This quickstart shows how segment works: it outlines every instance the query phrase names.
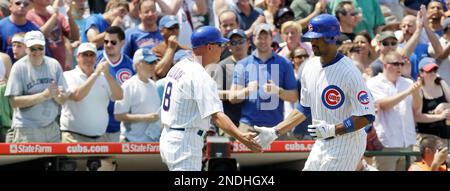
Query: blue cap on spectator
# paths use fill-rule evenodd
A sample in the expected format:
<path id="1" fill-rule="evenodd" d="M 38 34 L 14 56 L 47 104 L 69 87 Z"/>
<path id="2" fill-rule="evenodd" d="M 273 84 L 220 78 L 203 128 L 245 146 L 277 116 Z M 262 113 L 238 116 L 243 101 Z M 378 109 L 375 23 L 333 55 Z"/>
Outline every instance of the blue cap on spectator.
<path id="1" fill-rule="evenodd" d="M 146 48 L 141 48 L 136 51 L 133 57 L 133 63 L 137 63 L 143 61 L 148 64 L 152 64 L 156 63 L 155 60 L 156 62 L 158 58 L 157 57 L 150 49 Z"/>
<path id="2" fill-rule="evenodd" d="M 230 38 L 234 35 L 237 35 L 241 37 L 246 39 L 247 37 L 245 33 L 242 29 L 234 29 L 230 32 L 229 33 L 227 37 L 228 39 L 232 39 Z"/>
<path id="3" fill-rule="evenodd" d="M 173 15 L 166 15 L 162 17 L 159 22 L 159 28 L 170 28 L 174 26 L 175 25 L 179 25 L 179 24 L 176 17 Z"/>
<path id="4" fill-rule="evenodd" d="M 428 57 L 424 57 L 426 58 L 421 59 L 419 63 L 419 69 L 423 70 L 424 71 L 428 72 L 435 68 L 439 68 L 440 67 L 436 64 L 437 62 L 434 58 Z"/>

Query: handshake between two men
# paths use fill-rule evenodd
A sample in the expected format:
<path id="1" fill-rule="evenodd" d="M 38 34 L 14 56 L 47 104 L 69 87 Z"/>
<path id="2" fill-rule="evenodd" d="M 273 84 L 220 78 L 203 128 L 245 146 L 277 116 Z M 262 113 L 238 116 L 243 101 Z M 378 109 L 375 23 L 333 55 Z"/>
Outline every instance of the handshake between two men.
<path id="1" fill-rule="evenodd" d="M 334 124 L 327 124 L 325 121 L 321 120 L 313 120 L 313 124 L 312 125 L 308 125 L 308 131 L 311 136 L 315 139 L 326 139 L 334 137 L 336 135 L 335 132 L 336 128 Z M 275 140 L 281 135 L 281 129 L 277 127 L 279 126 L 271 127 L 262 127 L 254 126 L 255 132 L 256 130 L 257 135 L 255 138 L 256 143 L 260 145 L 264 148 L 266 148 Z"/>

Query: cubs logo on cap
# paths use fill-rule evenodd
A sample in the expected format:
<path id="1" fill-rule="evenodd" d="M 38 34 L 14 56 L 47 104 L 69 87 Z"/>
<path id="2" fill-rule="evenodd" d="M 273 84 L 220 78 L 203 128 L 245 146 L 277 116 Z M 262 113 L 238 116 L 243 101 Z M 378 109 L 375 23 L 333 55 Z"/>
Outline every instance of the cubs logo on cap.
<path id="1" fill-rule="evenodd" d="M 126 68 L 123 68 L 118 71 L 117 71 L 116 75 L 116 79 L 118 79 L 120 83 L 121 84 L 127 80 L 132 77 L 132 73 L 130 69 Z"/>
<path id="2" fill-rule="evenodd" d="M 369 103 L 369 94 L 365 91 L 364 90 L 360 91 L 357 95 L 357 97 L 360 103 L 364 105 L 370 104 Z"/>
<path id="3" fill-rule="evenodd" d="M 326 108 L 331 109 L 333 110 L 338 108 L 343 105 L 345 98 L 343 91 L 338 87 L 334 85 L 330 85 L 323 90 L 321 98 L 323 103 Z"/>

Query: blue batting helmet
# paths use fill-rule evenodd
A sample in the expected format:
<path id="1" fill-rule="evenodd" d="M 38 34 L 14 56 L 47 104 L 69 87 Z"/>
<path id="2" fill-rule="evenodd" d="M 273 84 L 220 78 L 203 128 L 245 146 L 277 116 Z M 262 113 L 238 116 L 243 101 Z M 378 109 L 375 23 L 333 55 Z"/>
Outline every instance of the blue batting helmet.
<path id="1" fill-rule="evenodd" d="M 308 27 L 308 32 L 303 35 L 303 38 L 307 39 L 311 39 L 324 37 L 327 44 L 332 44 L 336 42 L 336 38 L 340 35 L 340 26 L 338 21 L 335 16 L 328 14 L 321 14 L 311 19 L 309 24 Z"/>
<path id="2" fill-rule="evenodd" d="M 216 27 L 208 26 L 203 26 L 194 31 L 191 37 L 191 40 L 192 48 L 196 48 L 210 43 L 220 43 L 220 44 L 228 42 L 229 40 L 223 37 L 221 33 Z"/>

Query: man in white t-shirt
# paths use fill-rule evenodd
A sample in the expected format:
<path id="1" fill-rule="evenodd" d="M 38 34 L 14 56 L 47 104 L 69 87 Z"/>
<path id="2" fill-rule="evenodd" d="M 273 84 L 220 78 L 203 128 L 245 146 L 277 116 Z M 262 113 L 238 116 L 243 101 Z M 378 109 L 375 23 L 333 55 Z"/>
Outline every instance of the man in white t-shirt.
<path id="1" fill-rule="evenodd" d="M 93 43 L 84 43 L 79 46 L 76 59 L 78 64 L 76 68 L 70 71 L 64 72 L 64 76 L 68 85 L 69 99 L 62 107 L 60 123 L 61 122 L 62 142 L 104 142 L 106 129 L 108 124 L 108 115 L 107 108 L 110 100 L 121 100 L 123 96 L 123 91 L 114 78 L 109 72 L 109 67 L 107 61 L 100 62 L 94 70 L 97 49 Z"/>
<path id="2" fill-rule="evenodd" d="M 150 49 L 138 49 L 134 55 L 133 60 L 133 67 L 138 73 L 122 84 L 122 88 L 124 92 L 124 97 L 122 100 L 115 103 L 114 114 L 115 118 L 119 121 L 121 121 L 121 142 L 159 142 L 161 131 L 161 124 L 159 120 L 159 113 L 161 101 L 157 92 L 155 82 L 150 78 L 155 75 L 155 68 L 157 61 L 156 55 L 152 53 Z"/>
<path id="3" fill-rule="evenodd" d="M 367 81 L 367 86 L 374 98 L 376 111 L 377 111 L 374 125 L 377 135 L 384 147 L 383 151 L 412 151 L 412 147 L 416 142 L 416 135 L 414 117 L 414 113 L 420 106 L 420 94 L 421 84 L 418 80 L 415 84 L 412 80 L 401 76 L 401 71 L 405 64 L 401 55 L 395 51 L 391 51 L 385 55 L 383 63 L 383 72 L 372 78 Z M 401 170 L 404 166 L 403 156 L 376 156 L 375 161 L 376 167 L 381 171 L 388 171 Z"/>

